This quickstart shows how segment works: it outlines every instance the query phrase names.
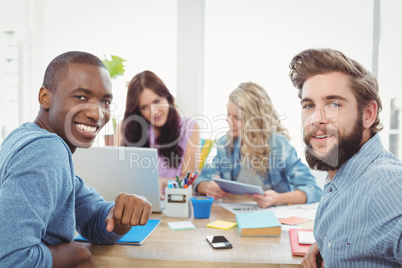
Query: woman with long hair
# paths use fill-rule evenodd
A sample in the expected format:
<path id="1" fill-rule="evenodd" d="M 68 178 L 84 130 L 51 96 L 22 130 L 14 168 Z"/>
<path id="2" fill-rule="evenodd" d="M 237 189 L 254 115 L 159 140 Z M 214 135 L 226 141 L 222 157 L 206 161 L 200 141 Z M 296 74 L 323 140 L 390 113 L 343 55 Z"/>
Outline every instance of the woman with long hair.
<path id="1" fill-rule="evenodd" d="M 270 98 L 265 90 L 257 84 L 250 82 L 240 84 L 229 96 L 229 101 L 227 105 L 227 119 L 230 129 L 228 133 L 217 141 L 217 154 L 210 164 L 204 167 L 195 184 L 196 191 L 218 199 L 225 197 L 228 193 L 223 190 L 211 178 L 216 177 L 261 186 L 264 190 L 264 194 L 245 195 L 251 199 L 257 202 L 260 207 L 267 207 L 279 204 L 298 203 L 309 203 L 321 201 L 322 192 L 310 170 L 298 157 L 294 148 L 289 142 L 288 130 L 282 125 L 278 115 L 274 108 Z"/>
<path id="2" fill-rule="evenodd" d="M 150 71 L 146 70 L 134 76 L 130 82 L 128 88 L 125 113 L 123 122 L 119 124 L 118 131 L 115 142 L 118 146 L 126 146 L 156 148 L 158 149 L 158 169 L 161 182 L 162 192 L 165 187 L 168 180 L 173 180 L 177 177 L 183 178 L 187 173 L 196 171 L 196 153 L 199 151 L 198 146 L 200 142 L 199 132 L 194 130 L 198 129 L 197 123 L 180 115 L 174 103 L 174 98 L 164 83 L 157 75 Z M 164 198 L 163 193 L 160 198 Z"/>

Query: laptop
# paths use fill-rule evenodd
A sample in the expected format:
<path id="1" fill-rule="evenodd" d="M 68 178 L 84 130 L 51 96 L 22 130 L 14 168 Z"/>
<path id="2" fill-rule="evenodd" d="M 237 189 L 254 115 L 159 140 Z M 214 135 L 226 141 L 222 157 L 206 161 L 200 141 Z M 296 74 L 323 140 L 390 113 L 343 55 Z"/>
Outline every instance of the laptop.
<path id="1" fill-rule="evenodd" d="M 75 174 L 84 180 L 86 185 L 95 189 L 108 201 L 114 201 L 118 194 L 122 192 L 145 196 L 152 205 L 152 212 L 163 212 L 165 202 L 160 199 L 160 187 L 158 171 L 158 160 L 157 149 L 153 148 L 119 147 L 94 147 L 89 149 L 77 148 L 73 155 L 73 159 Z"/>

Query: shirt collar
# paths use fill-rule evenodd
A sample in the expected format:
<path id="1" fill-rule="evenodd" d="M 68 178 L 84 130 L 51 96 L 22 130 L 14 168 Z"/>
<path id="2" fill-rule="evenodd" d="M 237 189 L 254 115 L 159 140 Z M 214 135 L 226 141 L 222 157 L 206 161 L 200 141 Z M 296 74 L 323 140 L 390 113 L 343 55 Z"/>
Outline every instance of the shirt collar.
<path id="1" fill-rule="evenodd" d="M 342 165 L 340 169 L 336 173 L 332 181 L 332 185 L 340 191 L 346 189 L 357 181 L 361 176 L 367 169 L 370 164 L 375 160 L 382 151 L 384 149 L 380 138 L 379 134 L 376 134 L 364 144 L 358 152 Z"/>

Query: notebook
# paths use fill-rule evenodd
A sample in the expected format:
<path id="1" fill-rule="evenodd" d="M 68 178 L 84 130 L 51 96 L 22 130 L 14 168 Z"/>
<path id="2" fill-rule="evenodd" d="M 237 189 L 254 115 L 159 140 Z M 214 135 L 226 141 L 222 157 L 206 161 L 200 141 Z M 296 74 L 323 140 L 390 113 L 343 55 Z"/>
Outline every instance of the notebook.
<path id="1" fill-rule="evenodd" d="M 142 225 L 133 226 L 128 233 L 127 233 L 117 242 L 118 244 L 135 245 L 140 245 L 147 239 L 160 223 L 160 219 L 149 219 L 146 225 L 140 226 Z M 80 235 L 77 235 L 74 240 L 76 241 L 83 242 L 87 242 L 88 240 L 84 238 Z"/>
<path id="2" fill-rule="evenodd" d="M 258 211 L 256 212 L 252 212 L 236 214 L 236 219 L 238 226 L 240 236 L 281 236 L 281 224 L 276 217 L 273 211 Z"/>
<path id="3" fill-rule="evenodd" d="M 312 234 L 313 230 L 311 229 L 289 229 L 289 235 L 291 250 L 293 256 L 305 256 L 308 250 L 311 245 L 309 244 L 301 244 L 299 243 L 298 234 L 300 232 L 311 232 Z"/>
<path id="4" fill-rule="evenodd" d="M 153 148 L 119 147 L 94 147 L 88 149 L 78 148 L 73 155 L 74 170 L 76 175 L 83 179 L 86 185 L 95 189 L 108 201 L 114 201 L 118 194 L 122 192 L 145 196 L 152 205 L 153 212 L 163 212 L 165 202 L 160 199 L 160 187 L 158 171 L 158 162 L 157 149 Z"/>

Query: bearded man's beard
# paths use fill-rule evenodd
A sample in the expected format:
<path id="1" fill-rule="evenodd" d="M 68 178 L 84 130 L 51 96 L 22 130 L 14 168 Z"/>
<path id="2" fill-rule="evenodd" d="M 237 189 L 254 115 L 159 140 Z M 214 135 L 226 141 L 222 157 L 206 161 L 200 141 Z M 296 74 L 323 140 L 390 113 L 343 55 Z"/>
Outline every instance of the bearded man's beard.
<path id="1" fill-rule="evenodd" d="M 362 121 L 360 116 L 354 126 L 350 134 L 346 135 L 342 135 L 338 133 L 330 133 L 335 134 L 334 137 L 338 136 L 338 143 L 328 152 L 322 156 L 318 155 L 321 153 L 315 151 L 310 143 L 310 140 L 314 133 L 318 129 L 314 128 L 308 133 L 305 133 L 303 140 L 306 145 L 305 152 L 306 160 L 309 165 L 312 169 L 323 171 L 337 170 L 348 160 L 359 151 L 362 145 L 363 131 L 364 130 Z M 327 134 L 326 130 L 322 128 L 323 134 Z"/>

